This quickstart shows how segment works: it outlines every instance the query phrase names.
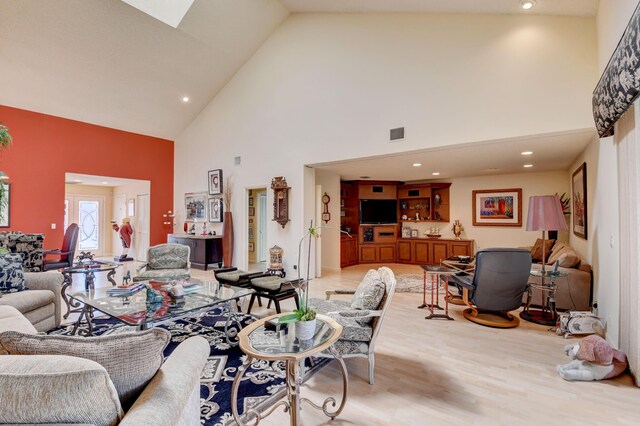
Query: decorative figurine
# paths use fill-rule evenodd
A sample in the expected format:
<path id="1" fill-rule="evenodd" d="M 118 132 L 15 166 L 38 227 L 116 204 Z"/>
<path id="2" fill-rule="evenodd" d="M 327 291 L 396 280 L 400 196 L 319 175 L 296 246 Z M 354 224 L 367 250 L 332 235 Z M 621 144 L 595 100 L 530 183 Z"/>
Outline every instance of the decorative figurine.
<path id="1" fill-rule="evenodd" d="M 89 251 L 81 251 L 79 255 L 77 257 L 78 261 L 81 263 L 89 264 L 94 262 L 94 255 Z"/>
<path id="2" fill-rule="evenodd" d="M 128 271 L 127 272 L 123 277 L 123 286 L 126 286 L 130 284 L 131 278 L 131 273 L 132 272 Z"/>
<path id="3" fill-rule="evenodd" d="M 146 284 L 145 286 L 147 289 L 146 300 L 146 304 L 149 305 L 154 305 L 161 304 L 163 300 L 163 297 L 161 292 L 153 288 L 150 284 Z"/>
<path id="4" fill-rule="evenodd" d="M 190 235 L 194 235 L 196 234 L 195 225 L 196 224 L 192 224 L 190 229 L 189 232 Z"/>
<path id="5" fill-rule="evenodd" d="M 176 304 L 184 298 L 184 287 L 180 284 L 172 284 L 171 288 L 167 290 L 167 294 L 171 299 L 172 303 Z"/>
<path id="6" fill-rule="evenodd" d="M 207 226 L 206 222 L 203 224 L 202 235 L 206 236 L 207 234 Z"/>
<path id="7" fill-rule="evenodd" d="M 419 221 L 420 220 L 420 216 L 419 213 L 416 213 L 415 218 L 415 220 Z"/>
<path id="8" fill-rule="evenodd" d="M 464 230 L 464 228 L 461 223 L 460 220 L 455 220 L 452 227 L 452 230 L 456 240 L 460 240 L 461 239 L 461 235 Z"/>
<path id="9" fill-rule="evenodd" d="M 111 221 L 112 227 L 114 231 L 118 232 L 122 243 L 123 251 L 120 257 L 114 258 L 114 260 L 122 262 L 127 261 L 131 261 L 134 259 L 128 256 L 128 251 L 131 246 L 133 230 L 131 226 L 131 221 L 129 217 L 123 218 L 121 226 L 118 226 L 115 221 Z"/>

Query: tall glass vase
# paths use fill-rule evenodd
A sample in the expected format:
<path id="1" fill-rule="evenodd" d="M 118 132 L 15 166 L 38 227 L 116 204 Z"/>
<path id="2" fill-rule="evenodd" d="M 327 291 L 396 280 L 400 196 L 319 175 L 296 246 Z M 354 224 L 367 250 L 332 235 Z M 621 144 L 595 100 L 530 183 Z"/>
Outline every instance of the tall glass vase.
<path id="1" fill-rule="evenodd" d="M 222 245 L 223 253 L 223 263 L 224 267 L 231 267 L 232 265 L 233 254 L 234 244 L 233 225 L 232 212 L 224 212 L 223 237 Z"/>

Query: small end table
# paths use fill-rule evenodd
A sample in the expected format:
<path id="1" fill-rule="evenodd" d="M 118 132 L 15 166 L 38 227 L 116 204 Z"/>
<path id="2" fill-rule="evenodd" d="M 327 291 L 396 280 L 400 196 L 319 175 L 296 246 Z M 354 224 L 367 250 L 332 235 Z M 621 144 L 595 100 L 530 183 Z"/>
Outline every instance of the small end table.
<path id="1" fill-rule="evenodd" d="M 248 357 L 239 369 L 233 383 L 231 394 L 232 414 L 238 425 L 243 425 L 237 406 L 238 388 L 247 369 L 257 359 L 269 361 L 286 361 L 286 378 L 287 400 L 278 402 L 263 414 L 251 408 L 245 411 L 244 416 L 246 421 L 252 419 L 252 426 L 256 426 L 262 419 L 270 415 L 280 406 L 284 406 L 290 415 L 290 425 L 295 426 L 300 424 L 301 403 L 304 402 L 316 409 L 323 411 L 325 415 L 333 419 L 341 413 L 347 400 L 348 377 L 347 369 L 341 356 L 333 346 L 342 334 L 343 327 L 330 317 L 318 314 L 316 318 L 317 324 L 314 337 L 309 340 L 300 340 L 295 335 L 295 324 L 287 325 L 288 330 L 278 332 L 265 330 L 265 323 L 269 320 L 274 319 L 287 314 L 278 314 L 261 319 L 249 325 L 238 334 L 240 348 Z M 343 381 L 343 393 L 339 406 L 333 397 L 329 397 L 319 406 L 308 399 L 300 397 L 300 391 L 303 381 L 303 359 L 328 349 L 340 365 Z M 334 412 L 329 409 L 338 406 Z"/>
<path id="2" fill-rule="evenodd" d="M 540 278 L 540 282 L 529 282 L 527 289 L 527 301 L 523 310 L 520 314 L 521 318 L 527 321 L 543 325 L 551 326 L 555 326 L 558 317 L 555 305 L 555 295 L 557 288 L 556 282 L 557 278 L 566 278 L 570 274 L 559 271 L 558 272 L 535 270 L 530 270 L 530 276 L 536 278 Z M 534 289 L 541 291 L 542 300 L 541 308 L 531 308 L 532 293 Z"/>
<path id="3" fill-rule="evenodd" d="M 440 275 L 445 276 L 444 285 L 446 295 L 449 291 L 448 285 L 449 277 L 457 272 L 455 269 L 440 265 L 434 264 L 429 264 L 427 265 L 421 265 L 423 272 L 424 285 L 423 286 L 423 304 L 417 307 L 420 309 L 429 308 L 430 314 L 424 318 L 427 319 L 435 319 L 437 318 L 450 320 L 454 320 L 448 313 L 448 298 L 445 296 L 445 314 L 436 314 L 435 309 L 444 310 L 439 305 L 438 301 L 439 295 Z M 431 304 L 426 304 L 426 292 L 427 276 L 429 276 L 431 281 Z"/>

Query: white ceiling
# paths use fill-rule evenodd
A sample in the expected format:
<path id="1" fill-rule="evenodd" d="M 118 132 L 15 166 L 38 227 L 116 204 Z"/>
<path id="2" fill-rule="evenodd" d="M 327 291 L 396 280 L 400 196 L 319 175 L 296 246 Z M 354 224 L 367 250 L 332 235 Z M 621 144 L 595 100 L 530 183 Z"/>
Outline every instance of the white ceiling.
<path id="1" fill-rule="evenodd" d="M 376 180 L 412 181 L 516 173 L 567 170 L 577 157 L 596 136 L 595 130 L 588 130 L 552 135 L 460 145 L 455 147 L 417 151 L 371 158 L 358 159 L 325 164 L 310 165 L 318 170 L 339 174 L 343 180 L 360 180 L 364 175 Z M 532 155 L 524 156 L 520 153 L 532 150 Z M 524 168 L 524 164 L 533 164 L 532 168 Z M 413 167 L 413 163 L 420 163 L 421 167 Z M 432 172 L 440 172 L 439 176 L 433 176 Z"/>
<path id="2" fill-rule="evenodd" d="M 536 8 L 528 12 L 521 10 L 517 0 L 196 0 L 176 29 L 119 0 L 1 0 L 0 5 L 0 82 L 0 104 L 16 107 L 143 134 L 173 139 L 191 122 L 291 12 L 454 12 L 475 13 L 537 13 L 567 15 L 595 15 L 598 0 L 538 0 Z M 189 104 L 180 101 L 185 95 L 190 98 Z"/>
<path id="3" fill-rule="evenodd" d="M 583 16 L 595 16 L 599 0 L 537 0 L 536 6 L 528 11 L 522 11 L 519 0 L 279 0 L 291 12 L 299 13 L 324 12 L 360 13 L 365 12 L 416 12 L 439 13 L 469 13 L 502 14 L 520 13 L 552 15 Z"/>
<path id="4" fill-rule="evenodd" d="M 92 186 L 113 187 L 126 185 L 141 182 L 150 182 L 143 180 L 127 179 L 121 178 L 90 175 L 71 173 L 65 173 L 65 183 L 83 186 Z"/>

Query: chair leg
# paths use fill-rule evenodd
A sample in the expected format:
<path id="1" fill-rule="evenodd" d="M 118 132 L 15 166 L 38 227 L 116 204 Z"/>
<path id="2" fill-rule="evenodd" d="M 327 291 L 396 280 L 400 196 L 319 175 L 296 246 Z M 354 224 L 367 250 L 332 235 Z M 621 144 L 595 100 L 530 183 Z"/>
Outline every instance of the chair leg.
<path id="1" fill-rule="evenodd" d="M 369 381 L 370 385 L 374 385 L 374 375 L 375 361 L 375 357 L 374 352 L 370 352 L 368 356 L 369 362 Z"/>
<path id="2" fill-rule="evenodd" d="M 279 314 L 281 313 L 281 309 L 280 304 L 278 300 L 279 299 L 273 299 L 274 304 L 276 309 L 277 314 Z"/>
<path id="3" fill-rule="evenodd" d="M 294 293 L 294 298 L 296 306 L 296 307 L 299 311 L 300 307 L 300 302 L 299 297 L 297 293 L 298 292 Z"/>
<path id="4" fill-rule="evenodd" d="M 254 294 L 252 294 L 250 300 L 250 301 L 247 312 L 249 315 L 251 312 L 251 310 L 254 302 L 256 298 L 256 295 Z M 258 299 L 259 301 L 259 298 Z"/>
<path id="5" fill-rule="evenodd" d="M 262 300 L 260 296 L 257 296 L 257 299 L 259 307 L 262 307 L 263 305 Z"/>
<path id="6" fill-rule="evenodd" d="M 272 303 L 272 299 L 269 299 L 268 306 L 267 304 L 267 309 L 270 309 Z"/>

